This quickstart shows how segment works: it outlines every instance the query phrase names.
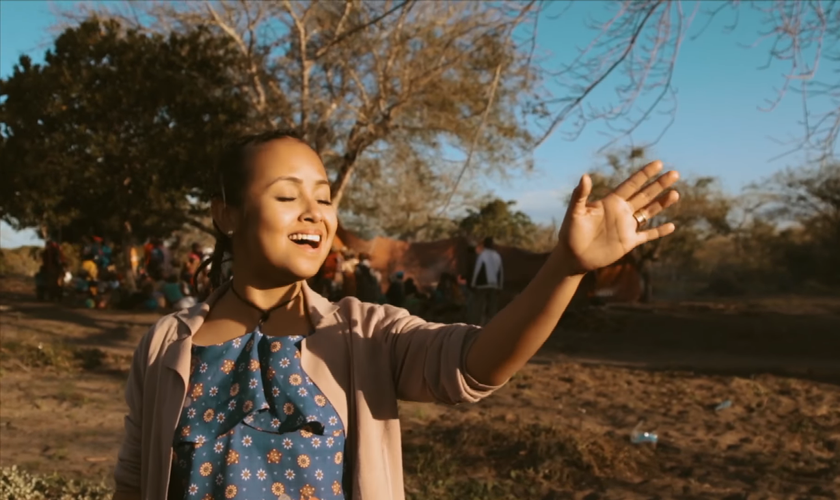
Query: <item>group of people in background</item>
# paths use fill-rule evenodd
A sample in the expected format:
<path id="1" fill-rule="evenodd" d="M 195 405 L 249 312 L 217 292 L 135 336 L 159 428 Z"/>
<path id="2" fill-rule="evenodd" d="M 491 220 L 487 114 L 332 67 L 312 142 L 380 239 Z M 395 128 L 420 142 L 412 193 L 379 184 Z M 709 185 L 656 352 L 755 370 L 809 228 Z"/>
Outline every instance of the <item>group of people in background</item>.
<path id="1" fill-rule="evenodd" d="M 83 238 L 80 253 L 80 264 L 74 275 L 68 268 L 68 263 L 61 246 L 53 239 L 47 241 L 41 255 L 42 264 L 35 276 L 37 300 L 51 300 L 60 301 L 68 294 L 87 307 L 105 307 L 111 291 L 120 288 L 120 279 L 113 261 L 113 246 L 111 242 L 95 235 L 91 238 Z"/>
<path id="2" fill-rule="evenodd" d="M 114 245 L 106 239 L 95 236 L 91 238 L 83 238 L 79 253 L 80 261 L 77 269 L 71 270 L 60 245 L 55 240 L 48 240 L 41 254 L 42 263 L 35 277 L 37 299 L 59 301 L 67 298 L 74 304 L 89 308 L 108 308 L 157 310 L 162 309 L 181 309 L 196 304 L 199 290 L 209 268 L 197 273 L 201 264 L 207 257 L 207 250 L 197 243 L 192 244 L 186 256 L 180 260 L 174 257 L 178 252 L 176 246 L 167 246 L 161 238 L 152 238 L 139 249 L 131 246 L 127 254 L 134 285 L 129 287 L 125 276 L 117 272 L 114 253 Z"/>
<path id="3" fill-rule="evenodd" d="M 403 307 L 413 314 L 438 317 L 449 320 L 465 320 L 471 323 L 483 325 L 495 314 L 499 307 L 501 292 L 504 285 L 504 270 L 501 256 L 495 248 L 493 237 L 488 237 L 476 249 L 477 257 L 470 279 L 447 272 L 441 274 L 433 290 L 429 294 L 420 290 L 412 277 L 407 277 L 401 269 L 393 272 L 384 284 L 380 272 L 373 268 L 370 255 L 365 253 L 356 254 L 351 250 L 332 249 L 319 274 L 313 278 L 313 289 L 333 301 L 352 295 L 362 301 Z"/>
<path id="4" fill-rule="evenodd" d="M 211 251 L 198 243 L 193 243 L 183 258 L 175 258 L 177 246 L 167 246 L 161 238 L 152 238 L 143 247 L 143 260 L 132 258 L 133 265 L 136 260 L 137 264 L 132 270 L 138 277 L 138 290 L 129 297 L 128 301 L 124 306 L 128 308 L 140 308 L 148 310 L 168 309 L 179 310 L 196 305 L 203 283 L 206 279 L 209 268 L 205 268 L 202 273 L 198 273 L 201 263 L 208 259 Z"/>
<path id="5" fill-rule="evenodd" d="M 339 250 L 333 247 L 320 271 L 312 280 L 313 289 L 334 302 L 344 297 L 353 296 L 364 302 L 387 304 L 406 308 L 413 312 L 419 312 L 421 304 L 429 298 L 421 293 L 412 278 L 406 278 L 404 271 L 395 271 L 384 284 L 382 274 L 371 265 L 371 255 L 363 252 L 357 255 L 350 249 Z"/>
<path id="6" fill-rule="evenodd" d="M 348 249 L 340 250 L 332 248 L 319 273 L 312 280 L 312 286 L 319 293 L 330 300 L 335 301 L 348 296 L 354 296 L 365 302 L 383 303 L 385 297 L 381 289 L 381 273 L 372 268 L 369 255 L 365 253 L 356 254 Z"/>
<path id="7" fill-rule="evenodd" d="M 95 236 L 83 240 L 80 256 L 82 261 L 75 275 L 67 272 L 67 261 L 58 242 L 48 240 L 42 253 L 42 264 L 36 277 L 36 292 L 39 300 L 60 300 L 67 291 L 79 305 L 91 308 L 111 307 L 150 310 L 187 308 L 196 303 L 206 280 L 209 266 L 200 267 L 212 252 L 193 242 L 184 258 L 176 259 L 177 247 L 166 245 L 162 238 L 152 238 L 142 246 L 142 258 L 135 247 L 129 249 L 130 270 L 136 278 L 136 286 L 130 291 L 125 289 L 123 276 L 117 273 L 114 261 L 114 246 L 110 241 Z M 475 265 L 470 278 L 446 272 L 441 274 L 435 287 L 426 294 L 418 287 L 414 279 L 400 270 L 391 274 L 384 284 L 382 274 L 371 265 L 371 255 L 364 253 L 355 254 L 351 249 L 332 249 L 319 274 L 312 279 L 313 289 L 333 301 L 352 295 L 362 301 L 403 307 L 413 314 L 436 317 L 442 320 L 465 320 L 469 323 L 483 325 L 497 312 L 504 281 L 504 270 L 501 256 L 496 250 L 492 236 L 477 247 Z"/>

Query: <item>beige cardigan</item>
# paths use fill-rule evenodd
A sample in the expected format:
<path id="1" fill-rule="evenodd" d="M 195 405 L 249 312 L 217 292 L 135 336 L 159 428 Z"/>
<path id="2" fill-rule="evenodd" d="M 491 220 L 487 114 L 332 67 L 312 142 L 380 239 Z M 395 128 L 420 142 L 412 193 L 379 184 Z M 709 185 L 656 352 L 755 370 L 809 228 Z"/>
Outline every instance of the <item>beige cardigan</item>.
<path id="1" fill-rule="evenodd" d="M 302 341 L 301 360 L 303 369 L 334 406 L 343 424 L 346 434 L 345 496 L 354 500 L 404 500 L 401 440 L 397 400 L 453 404 L 478 401 L 500 387 L 479 384 L 464 371 L 466 351 L 480 329 L 474 326 L 433 324 L 412 316 L 402 309 L 365 303 L 349 297 L 333 304 L 304 285 L 304 296 L 315 333 Z M 161 500 L 167 497 L 172 458 L 172 442 L 189 383 L 192 336 L 200 327 L 213 304 L 225 290 L 224 286 L 205 302 L 159 319 L 142 339 L 134 355 L 126 390 L 128 413 L 125 419 L 125 436 L 118 456 L 115 477 L 118 492 L 140 492 L 143 500 Z"/>

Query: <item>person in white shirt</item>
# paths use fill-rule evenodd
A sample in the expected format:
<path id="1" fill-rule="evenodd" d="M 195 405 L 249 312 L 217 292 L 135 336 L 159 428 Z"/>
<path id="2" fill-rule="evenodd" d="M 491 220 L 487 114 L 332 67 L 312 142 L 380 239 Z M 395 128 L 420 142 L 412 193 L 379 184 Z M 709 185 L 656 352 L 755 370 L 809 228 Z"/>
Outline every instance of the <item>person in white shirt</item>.
<path id="1" fill-rule="evenodd" d="M 502 258 L 494 247 L 494 241 L 492 237 L 486 237 L 476 261 L 472 278 L 470 283 L 473 293 L 468 322 L 482 326 L 494 316 L 498 310 L 499 298 L 504 282 L 504 275 Z"/>

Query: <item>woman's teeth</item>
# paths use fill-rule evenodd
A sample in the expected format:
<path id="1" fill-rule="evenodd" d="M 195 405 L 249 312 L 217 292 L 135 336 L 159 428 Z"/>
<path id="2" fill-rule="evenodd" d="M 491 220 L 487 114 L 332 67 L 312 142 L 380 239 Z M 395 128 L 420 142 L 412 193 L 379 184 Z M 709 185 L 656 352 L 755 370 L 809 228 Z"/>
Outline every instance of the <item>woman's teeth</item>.
<path id="1" fill-rule="evenodd" d="M 318 243 L 321 241 L 321 236 L 316 234 L 293 234 L 288 237 L 294 241 L 308 241 Z"/>

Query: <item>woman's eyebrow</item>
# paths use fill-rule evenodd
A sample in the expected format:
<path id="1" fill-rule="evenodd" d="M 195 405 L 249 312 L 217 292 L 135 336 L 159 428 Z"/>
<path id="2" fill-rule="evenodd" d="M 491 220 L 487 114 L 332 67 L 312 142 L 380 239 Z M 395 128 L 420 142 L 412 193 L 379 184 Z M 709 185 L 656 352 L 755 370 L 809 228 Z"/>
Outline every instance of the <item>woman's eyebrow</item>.
<path id="1" fill-rule="evenodd" d="M 276 183 L 280 181 L 286 181 L 293 182 L 299 184 L 303 184 L 303 179 L 293 176 L 278 176 L 266 185 L 266 189 Z M 325 185 L 329 186 L 330 182 L 326 179 L 320 179 L 314 183 L 317 185 Z"/>

